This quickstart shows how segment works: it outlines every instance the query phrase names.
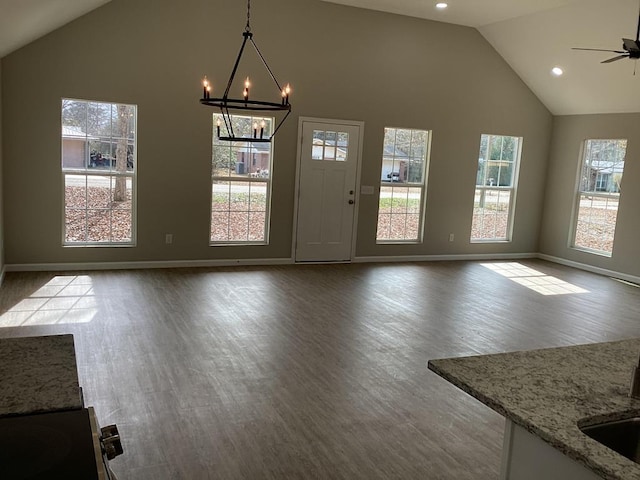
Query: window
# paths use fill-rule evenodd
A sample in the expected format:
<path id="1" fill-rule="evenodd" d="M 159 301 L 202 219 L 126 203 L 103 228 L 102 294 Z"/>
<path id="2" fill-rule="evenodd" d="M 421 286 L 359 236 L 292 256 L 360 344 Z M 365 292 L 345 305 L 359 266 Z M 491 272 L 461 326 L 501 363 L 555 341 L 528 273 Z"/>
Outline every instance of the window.
<path id="1" fill-rule="evenodd" d="M 269 213 L 271 189 L 272 144 L 268 142 L 240 142 L 219 141 L 217 131 L 219 123 L 224 130 L 224 123 L 220 114 L 213 114 L 214 126 L 212 164 L 212 193 L 210 239 L 211 245 L 234 244 L 268 244 Z M 232 116 L 234 134 L 239 137 L 260 136 L 259 130 L 263 129 L 264 137 L 270 137 L 274 122 L 273 118 L 242 116 Z"/>
<path id="2" fill-rule="evenodd" d="M 385 128 L 385 133 L 382 158 L 381 181 L 376 239 L 378 243 L 414 243 L 421 242 L 423 233 L 426 178 L 430 132 L 421 130 L 390 128 Z"/>
<path id="3" fill-rule="evenodd" d="M 472 220 L 471 242 L 504 241 L 510 241 L 513 222 L 513 213 L 522 139 L 518 137 L 482 134 L 480 146 Z"/>
<path id="4" fill-rule="evenodd" d="M 136 140 L 137 108 L 133 105 L 66 99 L 62 99 L 62 172 L 64 184 L 64 223 L 63 244 L 69 246 L 134 245 L 135 233 Z"/>
<path id="5" fill-rule="evenodd" d="M 346 132 L 342 132 L 319 130 L 313 130 L 312 160 L 346 162 L 349 142 L 349 134 Z"/>
<path id="6" fill-rule="evenodd" d="M 578 179 L 576 216 L 574 223 L 572 246 L 577 249 L 584 250 L 608 256 L 612 254 L 617 215 L 627 142 L 623 139 L 603 140 L 590 139 L 585 141 L 583 149 L 583 155 Z"/>

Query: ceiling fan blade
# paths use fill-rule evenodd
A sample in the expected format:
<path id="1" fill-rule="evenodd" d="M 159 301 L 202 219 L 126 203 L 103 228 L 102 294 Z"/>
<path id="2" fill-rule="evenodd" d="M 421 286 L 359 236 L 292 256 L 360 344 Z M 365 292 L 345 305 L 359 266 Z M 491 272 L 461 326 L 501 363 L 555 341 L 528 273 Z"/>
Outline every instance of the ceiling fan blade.
<path id="1" fill-rule="evenodd" d="M 630 56 L 627 54 L 625 55 L 620 55 L 609 59 L 601 62 L 602 63 L 610 63 L 624 58 L 628 58 Z"/>
<path id="2" fill-rule="evenodd" d="M 592 51 L 598 51 L 616 53 L 623 54 L 627 53 L 626 51 L 614 50 L 604 49 L 584 48 L 579 48 L 575 47 L 571 49 L 573 50 Z"/>

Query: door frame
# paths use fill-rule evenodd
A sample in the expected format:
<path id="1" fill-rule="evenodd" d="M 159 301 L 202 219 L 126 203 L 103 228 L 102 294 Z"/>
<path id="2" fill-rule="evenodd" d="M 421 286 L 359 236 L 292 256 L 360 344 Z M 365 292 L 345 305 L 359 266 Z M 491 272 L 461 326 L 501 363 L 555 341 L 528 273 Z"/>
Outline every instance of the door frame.
<path id="1" fill-rule="evenodd" d="M 355 206 L 353 220 L 351 242 L 350 257 L 348 261 L 337 261 L 334 263 L 351 263 L 355 257 L 359 211 L 361 172 L 364 131 L 365 121 L 344 120 L 331 119 L 301 116 L 298 120 L 296 166 L 293 217 L 292 242 L 292 251 L 291 258 L 294 263 L 332 263 L 330 262 L 296 262 L 297 234 L 301 168 L 302 158 L 303 125 L 305 122 L 316 123 L 322 123 L 330 125 L 344 125 L 359 128 L 359 133 L 358 144 L 355 150 L 357 152 L 356 167 L 355 190 Z"/>

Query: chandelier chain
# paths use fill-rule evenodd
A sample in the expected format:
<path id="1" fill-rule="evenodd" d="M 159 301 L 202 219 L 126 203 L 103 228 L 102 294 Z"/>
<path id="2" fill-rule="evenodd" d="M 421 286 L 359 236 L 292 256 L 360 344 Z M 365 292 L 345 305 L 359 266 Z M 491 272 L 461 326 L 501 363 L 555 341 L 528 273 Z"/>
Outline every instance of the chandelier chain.
<path id="1" fill-rule="evenodd" d="M 251 31 L 250 20 L 250 8 L 251 10 L 250 0 L 248 0 L 247 3 L 247 22 L 245 30 L 246 32 L 250 32 Z"/>

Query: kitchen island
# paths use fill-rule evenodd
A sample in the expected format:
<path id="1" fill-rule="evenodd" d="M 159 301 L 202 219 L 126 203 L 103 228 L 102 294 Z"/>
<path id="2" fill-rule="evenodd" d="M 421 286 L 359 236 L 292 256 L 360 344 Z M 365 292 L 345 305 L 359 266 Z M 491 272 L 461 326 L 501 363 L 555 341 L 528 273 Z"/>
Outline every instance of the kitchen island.
<path id="1" fill-rule="evenodd" d="M 90 407 L 85 408 L 81 389 L 79 385 L 73 335 L 52 335 L 47 336 L 0 339 L 0 478 L 53 478 L 95 480 L 117 480 L 107 462 L 124 452 L 117 428 L 113 425 L 100 429 L 94 409 Z"/>
<path id="2" fill-rule="evenodd" d="M 0 339 L 0 416 L 48 412 L 62 410 L 81 409 L 83 405 L 81 390 L 79 385 L 73 335 L 67 334 L 49 336 L 8 338 Z"/>
<path id="3" fill-rule="evenodd" d="M 537 478 L 568 480 L 572 478 L 587 479 L 640 480 L 640 465 L 613 451 L 584 434 L 578 427 L 640 416 L 640 401 L 628 397 L 632 368 L 637 364 L 640 351 L 640 338 L 613 342 L 479 356 L 430 360 L 428 368 L 505 417 L 506 423 L 501 476 L 503 480 Z"/>

